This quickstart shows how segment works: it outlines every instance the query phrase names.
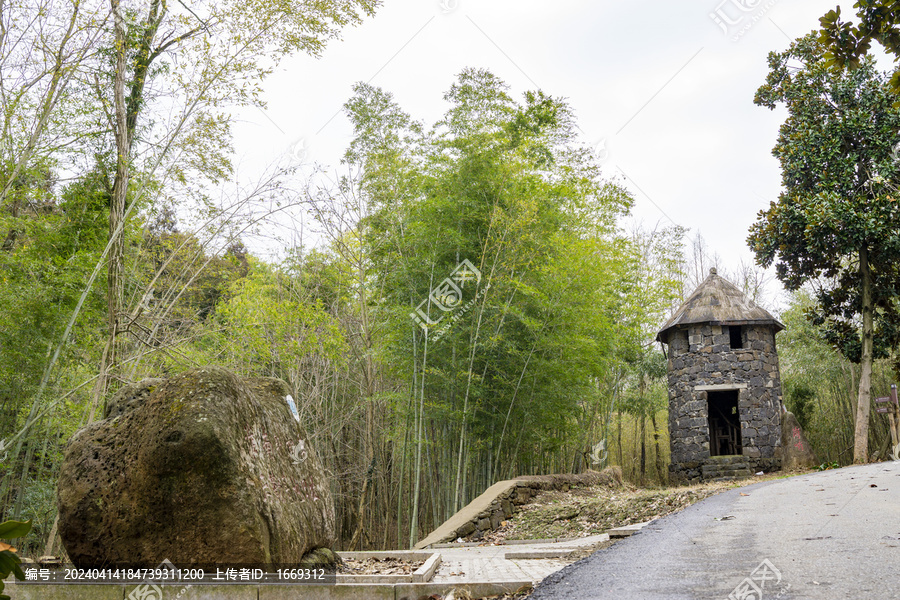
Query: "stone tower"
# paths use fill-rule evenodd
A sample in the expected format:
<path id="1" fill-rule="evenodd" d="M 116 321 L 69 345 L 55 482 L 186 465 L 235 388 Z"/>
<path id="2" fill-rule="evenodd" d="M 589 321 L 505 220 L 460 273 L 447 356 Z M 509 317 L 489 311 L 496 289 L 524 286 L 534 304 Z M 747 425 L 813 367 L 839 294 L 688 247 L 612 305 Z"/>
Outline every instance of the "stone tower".
<path id="1" fill-rule="evenodd" d="M 658 333 L 657 340 L 668 346 L 669 429 L 671 453 L 670 480 L 684 483 L 723 477 L 741 477 L 761 470 L 767 472 L 779 469 L 781 464 L 781 427 L 782 397 L 775 334 L 784 328 L 772 315 L 752 302 L 735 286 L 718 276 L 715 269 L 710 269 L 710 274 Z"/>

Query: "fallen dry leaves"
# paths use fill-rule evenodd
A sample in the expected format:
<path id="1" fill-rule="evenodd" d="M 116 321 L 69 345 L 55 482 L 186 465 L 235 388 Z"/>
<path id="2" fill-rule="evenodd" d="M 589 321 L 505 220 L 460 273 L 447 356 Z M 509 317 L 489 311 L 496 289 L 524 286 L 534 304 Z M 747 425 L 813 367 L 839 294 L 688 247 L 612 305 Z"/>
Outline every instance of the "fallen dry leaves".
<path id="1" fill-rule="evenodd" d="M 410 561 L 394 558 L 379 559 L 375 558 L 356 559 L 344 558 L 343 562 L 338 571 L 343 574 L 362 575 L 407 575 L 411 574 L 417 569 L 425 563 L 420 560 L 414 561 Z"/>
<path id="2" fill-rule="evenodd" d="M 760 476 L 739 482 L 715 482 L 690 486 L 655 489 L 642 489 L 630 485 L 610 487 L 602 486 L 575 488 L 568 491 L 545 491 L 536 496 L 531 503 L 519 508 L 516 514 L 497 530 L 486 534 L 479 540 L 472 538 L 466 541 L 480 541 L 486 543 L 499 543 L 507 540 L 528 539 L 576 538 L 603 533 L 610 529 L 658 518 L 678 511 L 705 498 L 726 490 L 760 481 Z"/>

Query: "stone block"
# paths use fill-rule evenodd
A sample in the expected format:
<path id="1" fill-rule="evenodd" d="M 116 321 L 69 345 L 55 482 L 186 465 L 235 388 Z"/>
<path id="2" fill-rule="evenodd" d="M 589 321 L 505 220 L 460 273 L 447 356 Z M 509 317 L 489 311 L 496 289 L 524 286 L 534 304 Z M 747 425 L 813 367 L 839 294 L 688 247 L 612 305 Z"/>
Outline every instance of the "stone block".
<path id="1" fill-rule="evenodd" d="M 682 404 L 681 409 L 687 414 L 698 411 L 704 410 L 706 407 L 706 403 L 702 401 L 696 400 L 688 401 Z"/>
<path id="2" fill-rule="evenodd" d="M 471 534 L 476 530 L 476 526 L 473 522 L 469 521 L 464 524 L 457 529 L 456 536 L 459 537 L 465 537 Z"/>
<path id="3" fill-rule="evenodd" d="M 121 600 L 126 597 L 124 591 L 125 586 L 121 585 L 64 585 L 16 584 L 11 575 L 3 592 L 15 600 Z"/>
<path id="4" fill-rule="evenodd" d="M 172 585 L 163 587 L 163 599 L 176 598 L 178 600 L 257 600 L 260 594 L 258 588 L 267 586 L 245 585 L 232 585 L 201 585 L 188 587 Z M 342 598 L 342 596 L 330 596 L 319 593 L 315 595 L 298 596 L 278 594 L 277 598 L 287 600 L 296 600 L 312 598 L 327 600 L 331 598 Z M 153 596 L 132 595 L 132 587 L 127 587 L 124 599 L 129 600 L 133 598 L 153 598 Z M 332 586 L 308 586 L 320 588 L 335 588 Z M 381 597 L 374 594 L 373 598 Z M 298 587 L 308 587 L 306 586 L 294 586 Z"/>
<path id="5" fill-rule="evenodd" d="M 259 586 L 258 596 L 260 600 L 394 600 L 397 596 L 397 588 L 404 584 L 353 584 L 343 585 L 275 584 Z M 230 596 L 220 596 L 211 594 L 202 596 L 203 600 L 224 600 Z M 210 586 L 199 586 L 202 591 Z M 217 586 L 221 589 L 228 586 Z M 405 584 L 413 586 L 418 584 Z M 170 598 L 166 595 L 165 600 Z M 256 596 L 251 597 L 256 600 Z"/>
<path id="6" fill-rule="evenodd" d="M 203 367 L 163 380 L 150 380 L 130 385 L 124 401 L 114 403 L 115 414 L 82 428 L 71 438 L 65 452 L 58 485 L 59 532 L 71 561 L 81 568 L 142 564 L 153 567 L 166 558 L 183 568 L 195 564 L 250 564 L 299 563 L 310 551 L 336 546 L 335 517 L 328 479 L 302 426 L 294 419 L 286 399 L 291 388 L 279 379 L 242 379 L 219 367 Z"/>

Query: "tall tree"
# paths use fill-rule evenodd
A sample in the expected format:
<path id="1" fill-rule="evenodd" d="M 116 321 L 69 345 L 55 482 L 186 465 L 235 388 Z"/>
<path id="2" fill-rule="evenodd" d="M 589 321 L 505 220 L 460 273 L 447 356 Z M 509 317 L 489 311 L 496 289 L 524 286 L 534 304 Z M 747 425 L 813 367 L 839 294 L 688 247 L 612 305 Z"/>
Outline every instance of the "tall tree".
<path id="1" fill-rule="evenodd" d="M 77 90 L 86 64 L 92 60 L 99 45 L 104 43 L 108 12 L 104 0 L 74 0 L 70 2 L 0 0 L 0 209 L 16 217 L 20 207 L 11 193 L 36 168 L 48 168 L 72 162 L 65 158 L 78 153 L 71 149 L 78 139 L 91 134 L 91 127 L 86 124 L 85 117 L 91 106 Z"/>
<path id="2" fill-rule="evenodd" d="M 135 145 L 142 130 L 148 147 L 161 147 L 164 151 L 151 153 L 157 162 L 170 151 L 176 148 L 202 175 L 215 181 L 230 173 L 228 146 L 214 143 L 228 138 L 228 120 L 221 111 L 232 105 L 259 105 L 260 83 L 286 54 L 298 51 L 319 55 L 327 41 L 337 36 L 344 25 L 360 22 L 362 14 L 372 14 L 379 0 L 340 0 L 298 5 L 262 0 L 237 0 L 230 2 L 210 2 L 172 7 L 164 0 L 140 0 L 126 7 L 120 0 L 110 0 L 113 28 L 112 102 L 98 85 L 101 102 L 108 108 L 110 125 L 114 137 L 109 225 L 110 247 L 108 262 L 108 341 L 98 389 L 103 389 L 106 367 L 116 363 L 116 338 L 123 325 L 119 322 L 124 298 L 124 239 L 121 234 L 126 216 L 126 202 L 133 168 Z M 140 122 L 155 95 L 150 83 L 155 77 L 162 80 L 157 87 L 166 88 L 176 98 L 177 118 L 161 134 L 148 125 L 140 129 Z"/>
<path id="3" fill-rule="evenodd" d="M 842 20 L 840 5 L 820 18 L 822 29 L 819 35 L 819 41 L 825 45 L 827 65 L 840 70 L 846 66 L 855 68 L 860 66 L 863 57 L 868 55 L 873 41 L 878 42 L 889 53 L 900 59 L 900 4 L 895 0 L 859 0 L 854 5 L 859 23 Z M 894 71 L 890 82 L 894 93 L 900 93 L 900 69 Z"/>
<path id="4" fill-rule="evenodd" d="M 865 462 L 868 457 L 868 433 L 872 365 L 875 354 L 889 346 L 897 309 L 893 296 L 900 279 L 897 266 L 900 259 L 900 233 L 896 227 L 900 214 L 894 185 L 900 172 L 892 153 L 900 123 L 900 112 L 892 106 L 895 99 L 886 75 L 877 71 L 871 58 L 863 60 L 857 69 L 836 72 L 829 68 L 824 46 L 813 33 L 793 43 L 786 52 L 769 54 L 770 74 L 756 93 L 755 103 L 772 109 L 783 103 L 789 112 L 773 152 L 781 163 L 783 189 L 778 201 L 772 203 L 751 228 L 749 243 L 761 265 L 776 264 L 776 275 L 790 291 L 809 283 L 814 287 L 817 304 L 809 315 L 823 329 L 830 342 L 861 366 L 856 412 L 854 462 Z"/>

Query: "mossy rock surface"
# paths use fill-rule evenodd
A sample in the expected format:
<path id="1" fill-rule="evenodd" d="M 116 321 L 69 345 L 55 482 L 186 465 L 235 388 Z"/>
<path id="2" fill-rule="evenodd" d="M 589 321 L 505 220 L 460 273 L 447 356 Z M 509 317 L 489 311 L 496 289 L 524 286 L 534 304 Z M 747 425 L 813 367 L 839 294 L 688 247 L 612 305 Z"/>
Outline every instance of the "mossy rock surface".
<path id="1" fill-rule="evenodd" d="M 196 369 L 165 380 L 149 380 L 124 388 L 107 404 L 106 418 L 77 431 L 67 446 L 58 485 L 59 529 L 69 557 L 79 567 L 142 565 L 152 567 L 167 559 L 177 565 L 298 564 L 311 550 L 335 546 L 335 516 L 327 479 L 304 431 L 291 414 L 285 399 L 290 389 L 281 379 L 241 379 L 219 367 Z M 294 451 L 303 440 L 302 452 Z"/>

